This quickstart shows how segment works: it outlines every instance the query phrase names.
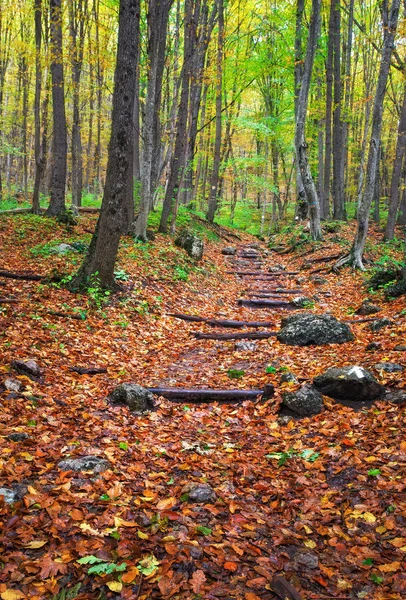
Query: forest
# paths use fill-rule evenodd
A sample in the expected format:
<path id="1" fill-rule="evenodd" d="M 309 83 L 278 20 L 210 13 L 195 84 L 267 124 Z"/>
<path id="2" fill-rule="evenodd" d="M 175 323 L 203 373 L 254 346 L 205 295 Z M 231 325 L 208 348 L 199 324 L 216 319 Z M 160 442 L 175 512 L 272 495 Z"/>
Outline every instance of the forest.
<path id="1" fill-rule="evenodd" d="M 170 598 L 177 600 L 404 600 L 406 593 L 406 387 L 406 3 L 394 0 L 91 0 L 0 0 L 0 600 L 140 600 Z"/>

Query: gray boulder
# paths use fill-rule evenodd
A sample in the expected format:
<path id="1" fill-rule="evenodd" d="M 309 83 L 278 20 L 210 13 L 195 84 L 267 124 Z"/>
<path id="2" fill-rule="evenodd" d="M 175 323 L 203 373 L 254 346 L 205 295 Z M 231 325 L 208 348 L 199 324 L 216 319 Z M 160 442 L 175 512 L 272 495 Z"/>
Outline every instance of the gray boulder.
<path id="1" fill-rule="evenodd" d="M 42 374 L 42 372 L 36 361 L 30 359 L 28 360 L 16 360 L 12 361 L 11 366 L 19 373 L 27 376 L 35 380 L 39 378 Z"/>
<path id="2" fill-rule="evenodd" d="M 188 231 L 182 231 L 175 241 L 175 245 L 182 248 L 186 251 L 189 256 L 196 260 L 201 260 L 203 255 L 204 247 L 204 243 L 200 238 Z"/>
<path id="3" fill-rule="evenodd" d="M 283 399 L 282 405 L 294 412 L 297 416 L 305 417 L 320 413 L 323 408 L 323 402 L 322 395 L 315 387 L 310 384 L 305 384 L 298 390 L 294 392 L 285 392 L 282 397 Z"/>
<path id="4" fill-rule="evenodd" d="M 328 281 L 327 279 L 322 277 L 322 276 L 315 275 L 309 278 L 315 285 L 324 285 L 328 283 Z"/>
<path id="5" fill-rule="evenodd" d="M 214 503 L 217 498 L 215 493 L 212 487 L 208 484 L 197 484 L 191 486 L 188 493 L 188 497 L 189 501 L 199 503 Z"/>
<path id="6" fill-rule="evenodd" d="M 277 339 L 282 343 L 296 346 L 319 345 L 339 343 L 343 343 L 355 339 L 348 325 L 341 323 L 334 317 L 330 315 L 317 315 L 309 313 L 302 313 L 289 316 L 283 319 L 281 325 L 281 329 L 277 335 Z"/>
<path id="7" fill-rule="evenodd" d="M 256 343 L 253 341 L 241 341 L 235 343 L 235 350 L 238 351 L 255 351 L 256 349 Z"/>
<path id="8" fill-rule="evenodd" d="M 394 348 L 395 351 L 404 352 L 406 351 L 406 344 L 397 344 Z"/>
<path id="9" fill-rule="evenodd" d="M 369 328 L 374 332 L 380 331 L 382 329 L 393 324 L 393 322 L 389 319 L 385 317 L 381 319 L 377 319 L 370 323 L 370 324 Z"/>
<path id="10" fill-rule="evenodd" d="M 383 371 L 388 373 L 401 372 L 403 371 L 403 366 L 399 364 L 391 362 L 381 362 L 383 363 L 378 363 L 374 365 L 374 368 L 379 371 Z"/>
<path id="11" fill-rule="evenodd" d="M 230 246 L 228 247 L 224 247 L 221 252 L 222 252 L 223 255 L 230 256 L 235 255 L 237 250 L 236 249 L 235 247 Z"/>
<path id="12" fill-rule="evenodd" d="M 4 502 L 7 504 L 11 504 L 15 503 L 18 499 L 18 495 L 17 494 L 14 490 L 7 488 L 0 488 L 0 496 L 4 497 Z"/>
<path id="13" fill-rule="evenodd" d="M 333 367 L 328 369 L 322 374 L 316 377 L 313 382 L 317 389 L 323 394 L 337 400 L 348 400 L 357 402 L 362 401 L 373 401 L 383 396 L 385 389 L 374 377 L 371 373 L 362 367 L 358 366 L 348 366 L 339 368 Z"/>
<path id="14" fill-rule="evenodd" d="M 366 300 L 361 304 L 360 308 L 356 311 L 355 310 L 355 314 L 365 316 L 373 314 L 380 312 L 381 308 L 379 306 L 375 305 L 368 300 Z"/>
<path id="15" fill-rule="evenodd" d="M 308 297 L 304 296 L 297 296 L 292 299 L 292 305 L 293 303 L 296 307 L 301 308 L 309 307 L 314 305 L 314 300 Z"/>
<path id="16" fill-rule="evenodd" d="M 21 382 L 19 380 L 12 378 L 7 378 L 4 382 L 4 386 L 6 390 L 17 393 L 21 391 L 23 386 Z"/>
<path id="17" fill-rule="evenodd" d="M 54 254 L 65 254 L 69 252 L 75 252 L 76 250 L 74 247 L 69 244 L 63 243 L 60 244 L 50 249 L 50 252 Z"/>
<path id="18" fill-rule="evenodd" d="M 297 377 L 292 372 L 288 371 L 282 374 L 280 378 L 280 383 L 298 383 Z"/>
<path id="19" fill-rule="evenodd" d="M 84 457 L 74 458 L 69 458 L 58 463 L 59 468 L 64 471 L 73 471 L 75 472 L 92 471 L 95 473 L 100 473 L 110 468 L 110 465 L 108 461 L 104 459 L 97 456 L 89 455 Z"/>
<path id="20" fill-rule="evenodd" d="M 18 443 L 16 442 L 21 442 L 29 438 L 28 434 L 27 434 L 23 432 L 12 432 L 14 433 L 10 433 L 7 437 L 12 441 Z"/>
<path id="21" fill-rule="evenodd" d="M 406 404 L 406 390 L 398 389 L 394 389 L 396 390 L 387 391 L 383 399 L 383 400 L 391 402 L 395 404 L 404 405 Z"/>
<path id="22" fill-rule="evenodd" d="M 139 413 L 154 410 L 154 405 L 153 394 L 138 384 L 125 383 L 120 385 L 112 391 L 108 397 L 109 401 L 114 404 L 122 404 L 127 405 L 130 411 Z"/>

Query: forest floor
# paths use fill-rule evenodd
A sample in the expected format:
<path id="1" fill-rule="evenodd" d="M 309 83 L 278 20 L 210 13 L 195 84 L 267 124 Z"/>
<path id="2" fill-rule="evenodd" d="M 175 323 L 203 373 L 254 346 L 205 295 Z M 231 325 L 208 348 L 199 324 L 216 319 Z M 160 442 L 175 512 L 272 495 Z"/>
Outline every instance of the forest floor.
<path id="1" fill-rule="evenodd" d="M 211 236 L 206 242 L 204 258 L 197 266 L 165 236 L 145 245 L 123 239 L 116 273 L 123 289 L 108 298 L 95 284 L 86 295 L 71 294 L 61 286 L 0 277 L 0 297 L 17 301 L 0 304 L 1 383 L 0 487 L 15 495 L 15 502 L 0 504 L 0 597 L 4 600 L 146 598 L 259 600 L 285 597 L 272 591 L 275 576 L 280 575 L 297 590 L 285 593 L 290 600 L 330 599 L 403 600 L 406 596 L 406 473 L 405 406 L 382 401 L 357 411 L 324 397 L 324 412 L 310 418 L 285 420 L 278 415 L 282 392 L 296 384 L 280 384 L 280 376 L 288 369 L 301 381 L 310 381 L 329 366 L 360 365 L 370 370 L 384 386 L 402 388 L 402 373 L 387 373 L 374 367 L 385 360 L 406 366 L 405 352 L 394 348 L 406 343 L 405 298 L 385 302 L 381 291 L 371 298 L 382 307 L 376 318 L 389 317 L 393 324 L 373 333 L 368 322 L 350 323 L 356 340 L 340 345 L 297 347 L 282 345 L 275 337 L 256 341 L 254 350 L 236 350 L 235 341 L 196 339 L 191 332 L 231 332 L 175 319 L 167 313 L 177 312 L 213 318 L 272 321 L 275 331 L 286 311 L 240 307 L 237 303 L 251 289 L 268 284 L 232 274 L 233 257 L 222 256 L 221 249 L 231 243 Z M 311 259 L 338 254 L 353 237 L 353 223 L 311 248 L 308 244 L 286 254 L 267 253 L 261 270 L 280 265 L 300 274 L 281 276 L 279 286 L 301 288 L 305 296 L 318 298 L 304 310 L 318 314 L 330 312 L 341 320 L 358 319 L 353 313 L 369 295 L 364 274 L 346 268 L 338 274 L 328 271 L 319 273 L 328 283 L 316 286 L 309 273 L 314 269 L 329 267 L 333 262 L 305 264 Z M 62 242 L 89 241 L 96 217 L 85 216 L 72 234 L 45 217 L 19 216 L 0 220 L 1 270 L 44 275 L 75 271 L 83 258 L 81 253 L 52 254 L 52 247 Z M 237 404 L 184 404 L 157 398 L 155 411 L 139 416 L 106 401 L 109 393 L 123 381 L 154 387 L 261 388 L 272 382 L 277 390 L 273 399 Z M 63 460 L 92 455 L 108 460 L 108 469 L 100 473 L 66 471 L 58 465 Z M 37 381 L 14 372 L 10 364 L 17 359 L 34 359 L 44 373 Z M 208 502 L 191 502 L 188 492 L 199 484 L 210 485 L 216 497 Z M 374 263 L 384 260 L 379 230 L 374 230 L 366 255 Z M 69 370 L 73 367 L 102 367 L 107 372 L 84 376 Z M 244 234 L 232 243 L 241 250 L 258 240 Z M 12 378 L 23 384 L 19 392 L 4 388 L 5 380 Z M 378 343 L 375 350 L 365 349 L 373 341 Z M 274 242 L 286 241 L 286 233 Z M 260 252 L 268 249 L 262 241 Z"/>

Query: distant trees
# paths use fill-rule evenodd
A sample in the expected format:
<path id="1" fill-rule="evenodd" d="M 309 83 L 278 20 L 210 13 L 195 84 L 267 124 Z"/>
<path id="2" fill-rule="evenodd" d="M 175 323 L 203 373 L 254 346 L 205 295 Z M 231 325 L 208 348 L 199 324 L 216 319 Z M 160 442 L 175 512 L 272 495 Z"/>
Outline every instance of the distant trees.
<path id="1" fill-rule="evenodd" d="M 382 14 L 389 13 L 388 0 L 372 2 L 330 0 L 325 3 L 318 33 L 309 15 L 322 9 L 308 0 L 254 3 L 250 0 L 148 0 L 141 5 L 139 52 L 132 119 L 134 143 L 132 205 L 128 207 L 129 232 L 145 242 L 150 211 L 160 210 L 160 232 L 175 232 L 179 212 L 186 206 L 213 221 L 217 219 L 235 221 L 244 206 L 255 212 L 263 234 L 278 227 L 284 218 L 310 219 L 313 238 L 321 237 L 320 218 L 344 219 L 374 208 L 373 219 L 388 210 L 386 239 L 394 235 L 396 223 L 406 219 L 404 138 L 403 131 L 404 59 L 394 43 L 390 64 L 390 94 L 381 95 L 383 118 L 375 171 L 368 170 L 369 141 L 377 126 L 372 105 L 379 78 L 375 68 L 382 49 Z M 50 198 L 48 215 L 55 216 L 63 212 L 67 203 L 78 209 L 84 200 L 96 203 L 107 183 L 107 150 L 111 129 L 112 95 L 116 50 L 118 2 L 95 0 L 20 0 L 16 5 L 0 0 L 0 200 L 31 201 L 34 213 Z M 363 199 L 373 179 L 373 200 L 368 210 Z"/>

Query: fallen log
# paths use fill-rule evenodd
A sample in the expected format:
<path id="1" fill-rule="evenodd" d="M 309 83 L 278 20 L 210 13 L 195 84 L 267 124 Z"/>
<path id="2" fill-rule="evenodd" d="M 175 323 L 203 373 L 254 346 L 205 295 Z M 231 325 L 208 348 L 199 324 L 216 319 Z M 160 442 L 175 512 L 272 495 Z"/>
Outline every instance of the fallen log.
<path id="1" fill-rule="evenodd" d="M 298 307 L 293 304 L 294 303 L 281 301 L 263 300 L 258 300 L 252 299 L 248 300 L 242 299 L 238 299 L 238 305 L 247 307 L 256 308 L 286 308 L 297 309 Z"/>
<path id="2" fill-rule="evenodd" d="M 227 402 L 240 402 L 246 400 L 256 400 L 260 395 L 263 401 L 274 396 L 274 386 L 268 383 L 263 390 L 259 389 L 243 390 L 239 389 L 229 390 L 198 389 L 178 388 L 156 388 L 150 387 L 145 389 L 158 396 L 161 396 L 169 400 L 176 401 L 180 401 L 196 403 Z"/>
<path id="3" fill-rule="evenodd" d="M 191 322 L 206 322 L 207 318 L 197 316 L 181 314 L 182 313 L 166 313 L 171 317 Z"/>
<path id="4" fill-rule="evenodd" d="M 256 322 L 245 321 L 229 320 L 209 320 L 205 323 L 213 327 L 236 328 L 245 328 L 243 327 L 252 328 L 269 327 L 274 325 L 274 323 L 270 321 Z"/>
<path id="5" fill-rule="evenodd" d="M 4 298 L 0 298 L 0 304 L 5 304 L 18 303 L 19 301 L 20 300 L 14 299 Z"/>
<path id="6" fill-rule="evenodd" d="M 341 256 L 342 256 L 342 252 L 333 255 L 313 258 L 306 260 L 306 263 L 317 263 L 328 262 L 334 260 L 335 260 Z"/>
<path id="7" fill-rule="evenodd" d="M 289 294 L 304 293 L 304 290 L 300 289 L 288 288 L 263 288 L 252 291 L 252 293 L 272 293 L 285 294 Z M 246 293 L 250 293 L 250 290 L 246 290 Z"/>
<path id="8" fill-rule="evenodd" d="M 61 311 L 53 311 L 49 310 L 46 314 L 53 316 L 54 316 L 73 319 L 78 320 L 84 320 L 85 318 L 82 314 L 78 313 L 68 313 Z"/>
<path id="9" fill-rule="evenodd" d="M 107 373 L 107 368 L 103 368 L 103 367 L 99 368 L 95 367 L 84 368 L 80 367 L 71 367 L 70 366 L 69 371 L 78 373 L 78 374 L 82 375 L 87 374 L 92 375 L 104 373 Z"/>
<path id="10" fill-rule="evenodd" d="M 295 275 L 299 273 L 299 271 L 294 271 L 268 272 L 258 270 L 256 271 L 229 271 L 225 272 L 228 274 L 232 274 L 240 276 L 253 276 L 260 275 L 264 277 L 279 277 L 287 275 Z"/>
<path id="11" fill-rule="evenodd" d="M 347 319 L 343 320 L 343 322 L 348 323 L 364 323 L 371 322 L 377 320 L 381 318 L 376 315 L 373 317 L 369 317 L 358 319 Z"/>
<path id="12" fill-rule="evenodd" d="M 278 332 L 272 331 L 267 331 L 265 332 L 249 332 L 229 334 L 214 334 L 199 332 L 195 332 L 194 335 L 197 339 L 222 340 L 236 340 L 247 339 L 251 340 L 260 339 L 267 339 L 276 336 Z"/>
<path id="13" fill-rule="evenodd" d="M 0 277 L 8 278 L 13 279 L 19 280 L 36 281 L 41 281 L 47 278 L 44 276 L 33 274 L 21 274 L 15 273 L 5 270 L 0 270 Z"/>
<path id="14" fill-rule="evenodd" d="M 282 600 L 303 600 L 302 596 L 297 591 L 284 577 L 280 576 L 276 576 L 272 578 L 270 585 L 273 592 Z"/>
<path id="15" fill-rule="evenodd" d="M 302 290 L 288 290 L 278 291 L 274 290 L 276 291 L 258 292 L 252 292 L 248 293 L 248 296 L 270 297 L 274 297 L 276 298 L 280 296 L 281 295 L 291 295 L 302 292 Z"/>

